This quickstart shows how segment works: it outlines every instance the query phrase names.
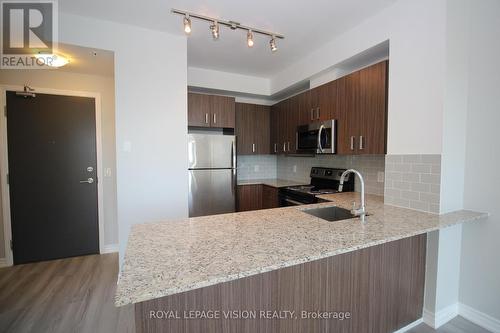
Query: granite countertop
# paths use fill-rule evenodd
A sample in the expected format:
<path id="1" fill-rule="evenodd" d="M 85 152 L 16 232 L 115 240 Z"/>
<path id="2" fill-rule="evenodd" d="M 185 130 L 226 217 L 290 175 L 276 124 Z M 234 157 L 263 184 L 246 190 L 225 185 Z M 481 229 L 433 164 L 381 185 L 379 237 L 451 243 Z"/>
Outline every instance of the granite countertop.
<path id="1" fill-rule="evenodd" d="M 305 213 L 304 210 L 321 206 L 339 206 L 350 209 L 354 200 L 359 202 L 359 194 L 351 192 L 320 196 L 333 202 L 310 205 L 226 214 L 134 225 L 131 230 L 124 261 L 117 287 L 115 304 L 119 306 L 153 299 L 265 272 L 344 253 L 436 230 L 455 224 L 485 219 L 489 214 L 463 210 L 441 215 L 384 205 L 382 197 L 367 194 L 367 211 L 366 224 L 361 224 L 358 218 L 333 222 L 328 222 Z"/>
<path id="2" fill-rule="evenodd" d="M 277 179 L 273 178 L 275 179 L 261 179 L 243 180 L 239 180 L 237 181 L 237 185 L 256 185 L 261 184 L 266 185 L 277 188 L 292 186 L 301 185 L 305 185 L 305 183 L 303 182 L 291 181 L 292 180 Z"/>

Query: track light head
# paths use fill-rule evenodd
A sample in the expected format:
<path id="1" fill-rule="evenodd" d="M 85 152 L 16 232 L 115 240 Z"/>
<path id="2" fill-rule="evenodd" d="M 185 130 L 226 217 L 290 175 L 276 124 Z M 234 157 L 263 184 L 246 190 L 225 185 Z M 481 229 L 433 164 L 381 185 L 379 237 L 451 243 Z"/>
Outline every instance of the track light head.
<path id="1" fill-rule="evenodd" d="M 277 51 L 277 47 L 275 38 L 273 35 L 272 38 L 270 41 L 270 48 L 272 52 L 276 52 Z"/>
<path id="2" fill-rule="evenodd" d="M 253 47 L 254 43 L 252 30 L 248 30 L 247 35 L 247 43 L 248 47 Z"/>
<path id="3" fill-rule="evenodd" d="M 219 29 L 219 25 L 217 21 L 218 20 L 214 20 L 212 25 L 210 25 L 210 29 L 212 34 L 213 40 L 218 40 L 220 36 Z"/>
<path id="4" fill-rule="evenodd" d="M 186 14 L 183 20 L 184 28 L 184 32 L 188 35 L 190 34 L 192 30 L 191 27 L 191 20 L 188 14 Z"/>

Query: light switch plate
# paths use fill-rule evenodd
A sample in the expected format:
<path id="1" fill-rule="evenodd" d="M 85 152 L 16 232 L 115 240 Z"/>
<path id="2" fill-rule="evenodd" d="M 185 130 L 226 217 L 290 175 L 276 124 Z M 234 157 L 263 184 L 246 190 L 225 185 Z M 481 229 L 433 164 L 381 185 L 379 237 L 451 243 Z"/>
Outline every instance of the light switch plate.
<path id="1" fill-rule="evenodd" d="M 104 176 L 107 177 L 111 177 L 112 173 L 111 168 L 105 168 L 105 172 Z"/>
<path id="2" fill-rule="evenodd" d="M 297 165 L 293 165 L 293 173 L 296 173 L 297 171 Z"/>
<path id="3" fill-rule="evenodd" d="M 377 174 L 377 182 L 382 183 L 384 182 L 385 178 L 385 173 L 381 171 L 380 170 Z"/>

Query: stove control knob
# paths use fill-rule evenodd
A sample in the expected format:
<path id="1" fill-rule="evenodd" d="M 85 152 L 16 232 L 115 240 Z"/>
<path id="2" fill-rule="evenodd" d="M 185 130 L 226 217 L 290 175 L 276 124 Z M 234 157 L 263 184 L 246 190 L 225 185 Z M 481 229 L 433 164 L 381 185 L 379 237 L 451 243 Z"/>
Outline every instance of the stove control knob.
<path id="1" fill-rule="evenodd" d="M 326 176 L 332 176 L 333 173 L 332 170 L 327 170 L 326 172 Z"/>

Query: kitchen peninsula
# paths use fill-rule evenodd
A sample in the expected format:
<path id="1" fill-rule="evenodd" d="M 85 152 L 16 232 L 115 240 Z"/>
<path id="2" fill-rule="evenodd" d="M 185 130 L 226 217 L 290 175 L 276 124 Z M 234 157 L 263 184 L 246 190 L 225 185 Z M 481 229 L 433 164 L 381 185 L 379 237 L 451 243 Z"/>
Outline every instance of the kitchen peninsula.
<path id="1" fill-rule="evenodd" d="M 334 205 L 350 209 L 359 194 L 351 192 L 322 196 L 330 202 L 320 204 L 209 216 L 156 223 L 135 225 L 130 234 L 122 271 L 117 286 L 116 305 L 135 304 L 137 332 L 232 332 L 291 331 L 306 332 L 333 331 L 366 332 L 375 326 L 377 332 L 392 332 L 420 318 L 422 314 L 425 267 L 426 233 L 456 224 L 475 221 L 486 218 L 487 214 L 464 210 L 440 215 L 384 205 L 382 197 L 368 195 L 366 225 L 355 219 L 329 222 L 305 213 L 307 209 Z M 151 311 L 188 311 L 192 310 L 237 311 L 248 310 L 293 311 L 299 318 L 271 319 L 186 319 L 157 319 L 151 316 Z M 349 312 L 351 317 L 347 320 L 300 318 L 301 311 Z"/>

